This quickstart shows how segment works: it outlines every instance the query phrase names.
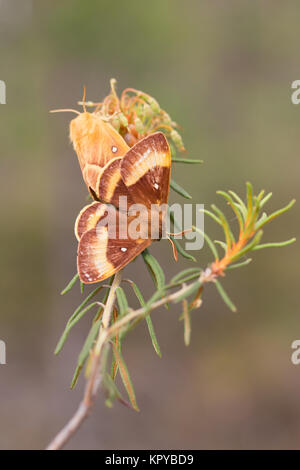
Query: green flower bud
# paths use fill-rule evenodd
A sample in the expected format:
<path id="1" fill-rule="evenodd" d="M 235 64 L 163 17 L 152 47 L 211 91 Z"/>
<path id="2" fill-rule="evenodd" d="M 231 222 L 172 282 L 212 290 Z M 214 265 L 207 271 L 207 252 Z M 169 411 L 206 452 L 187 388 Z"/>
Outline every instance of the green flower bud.
<path id="1" fill-rule="evenodd" d="M 170 134 L 171 139 L 172 139 L 176 146 L 179 150 L 183 150 L 184 148 L 183 142 L 181 137 L 179 133 L 175 130 L 172 130 Z"/>
<path id="2" fill-rule="evenodd" d="M 154 112 L 154 113 L 159 114 L 161 110 L 161 109 L 158 102 L 153 98 L 151 96 L 148 100 L 148 102 Z"/>
<path id="3" fill-rule="evenodd" d="M 120 119 L 118 117 L 114 117 L 111 121 L 111 124 L 118 132 L 120 128 Z"/>
<path id="4" fill-rule="evenodd" d="M 128 121 L 126 117 L 123 113 L 120 113 L 119 116 L 120 125 L 122 125 L 124 127 L 128 127 Z"/>
<path id="5" fill-rule="evenodd" d="M 163 115 L 163 122 L 168 125 L 172 125 L 172 121 L 171 118 L 168 113 L 164 112 Z"/>
<path id="6" fill-rule="evenodd" d="M 154 113 L 159 114 L 161 110 L 159 103 L 152 97 L 147 95 L 145 95 L 141 93 L 141 94 L 137 95 L 142 99 L 146 101 L 145 102 L 149 104 L 151 108 L 154 112 Z"/>
<path id="7" fill-rule="evenodd" d="M 134 121 L 135 128 L 139 134 L 143 134 L 144 132 L 144 126 L 140 118 L 136 117 Z"/>
<path id="8" fill-rule="evenodd" d="M 153 115 L 153 110 L 149 104 L 145 104 L 143 107 L 143 116 L 146 118 L 151 118 Z"/>

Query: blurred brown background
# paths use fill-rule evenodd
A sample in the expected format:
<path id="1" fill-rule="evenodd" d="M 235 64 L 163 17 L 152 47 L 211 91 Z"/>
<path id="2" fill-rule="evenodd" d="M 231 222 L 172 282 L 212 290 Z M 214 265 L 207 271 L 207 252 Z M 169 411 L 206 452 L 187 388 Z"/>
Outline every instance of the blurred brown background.
<path id="1" fill-rule="evenodd" d="M 129 86 L 147 91 L 182 125 L 188 156 L 206 160 L 201 167 L 181 166 L 174 170 L 176 180 L 192 193 L 194 201 L 208 205 L 218 201 L 216 189 L 232 189 L 243 194 L 245 181 L 251 180 L 257 190 L 262 188 L 275 193 L 267 209 L 274 210 L 299 195 L 299 176 L 300 108 L 291 103 L 291 82 L 300 78 L 299 59 L 299 30 L 300 10 L 298 1 L 177 1 L 126 2 L 65 0 L 61 1 L 0 0 L 0 77 L 7 85 L 7 105 L 0 105 L 1 174 L 1 299 L 0 338 L 7 344 L 7 365 L 0 366 L 0 449 L 42 449 L 73 413 L 82 395 L 84 380 L 80 378 L 77 388 L 70 392 L 69 386 L 78 354 L 88 331 L 91 317 L 87 317 L 73 331 L 62 353 L 54 358 L 53 350 L 67 319 L 81 299 L 78 287 L 65 297 L 58 294 L 75 272 L 76 244 L 73 233 L 74 220 L 86 200 L 86 193 L 76 157 L 68 141 L 69 114 L 49 115 L 48 109 L 76 106 L 85 83 L 88 92 L 87 99 L 99 100 L 108 93 L 110 77 L 117 77 L 119 90 Z M 184 347 L 182 325 L 178 320 L 179 308 L 154 312 L 153 318 L 164 358 L 158 359 L 153 350 L 144 324 L 127 337 L 123 352 L 133 380 L 141 413 L 135 413 L 117 404 L 110 411 L 100 395 L 92 415 L 66 448 L 73 449 L 133 449 L 300 448 L 300 366 L 293 366 L 290 360 L 292 341 L 300 338 L 298 270 L 299 249 L 297 245 L 256 253 L 250 266 L 231 272 L 222 282 L 238 307 L 238 314 L 231 313 L 223 303 L 213 287 L 206 289 L 204 306 L 193 314 L 192 342 L 189 348 Z M 300 228 L 298 205 L 292 211 L 265 229 L 265 241 L 275 241 L 297 236 Z M 166 241 L 150 249 L 160 259 L 168 278 L 190 263 L 181 261 L 176 266 Z M 138 281 L 147 297 L 153 292 L 152 282 L 141 259 L 126 269 L 126 275 Z M 197 254 L 200 265 L 204 267 L 210 258 L 206 248 Z M 214 227 L 207 220 L 206 231 L 215 236 Z M 173 194 L 171 200 L 186 202 Z"/>

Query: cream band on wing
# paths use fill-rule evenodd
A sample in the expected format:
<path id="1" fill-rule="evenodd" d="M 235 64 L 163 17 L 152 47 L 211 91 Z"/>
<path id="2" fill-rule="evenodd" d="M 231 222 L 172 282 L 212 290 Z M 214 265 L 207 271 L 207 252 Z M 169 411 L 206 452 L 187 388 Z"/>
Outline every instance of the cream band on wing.
<path id="1" fill-rule="evenodd" d="M 126 186 L 129 187 L 137 183 L 145 175 L 156 167 L 166 168 L 170 168 L 171 164 L 171 155 L 169 146 L 166 138 L 162 132 L 158 132 L 146 137 L 134 145 L 125 155 L 121 162 L 121 172 L 122 178 Z"/>
<path id="2" fill-rule="evenodd" d="M 116 270 L 114 265 L 109 261 L 107 256 L 108 234 L 107 227 L 97 227 L 85 233 L 82 237 L 79 244 L 77 262 L 79 275 L 82 282 L 87 283 L 99 282 L 103 279 L 111 276 Z"/>
<path id="3" fill-rule="evenodd" d="M 76 220 L 74 229 L 76 238 L 79 241 L 84 233 L 91 229 L 95 227 L 99 221 L 104 215 L 107 210 L 107 205 L 97 202 L 95 202 L 86 206 L 81 210 Z"/>
<path id="4" fill-rule="evenodd" d="M 121 180 L 120 163 L 121 157 L 117 157 L 109 162 L 103 169 L 103 170 L 99 175 L 97 183 L 98 192 L 100 199 L 106 202 L 110 202 L 114 194 L 116 188 L 118 184 Z"/>
<path id="5" fill-rule="evenodd" d="M 148 148 L 145 153 L 131 165 L 132 171 L 129 173 L 123 174 L 123 180 L 126 186 L 130 186 L 134 184 L 141 178 L 150 170 L 155 166 L 164 167 L 170 167 L 170 159 L 168 154 L 159 152 L 155 152 L 155 154 Z"/>

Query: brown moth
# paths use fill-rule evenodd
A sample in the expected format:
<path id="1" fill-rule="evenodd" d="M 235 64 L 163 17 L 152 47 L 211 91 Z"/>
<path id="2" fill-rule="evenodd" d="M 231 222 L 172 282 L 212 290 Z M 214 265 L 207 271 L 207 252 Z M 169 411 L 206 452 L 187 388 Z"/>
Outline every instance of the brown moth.
<path id="1" fill-rule="evenodd" d="M 154 239 L 160 239 L 162 235 L 162 229 L 165 212 L 159 208 L 167 204 L 169 191 L 171 166 L 171 158 L 170 149 L 166 138 L 163 133 L 157 132 L 146 137 L 138 142 L 126 152 L 123 158 L 118 157 L 110 160 L 99 173 L 94 188 L 101 202 L 94 202 L 82 209 L 75 222 L 75 234 L 79 242 L 78 249 L 77 263 L 78 271 L 81 281 L 85 283 L 94 283 L 104 280 L 124 267 L 151 244 Z M 132 237 L 127 228 L 133 223 L 139 227 L 140 236 Z M 157 215 L 159 230 L 154 236 L 151 232 L 151 222 Z M 119 196 L 126 197 L 128 210 L 123 212 L 119 205 Z M 139 216 L 129 213 L 134 204 L 139 204 L 143 208 Z M 113 210 L 116 213 L 109 225 L 107 222 L 107 218 Z"/>

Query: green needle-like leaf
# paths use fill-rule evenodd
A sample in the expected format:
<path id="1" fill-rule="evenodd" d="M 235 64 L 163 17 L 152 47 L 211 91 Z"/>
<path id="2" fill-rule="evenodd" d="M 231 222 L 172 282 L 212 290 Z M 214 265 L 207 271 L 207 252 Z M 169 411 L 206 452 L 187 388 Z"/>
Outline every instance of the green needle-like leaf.
<path id="1" fill-rule="evenodd" d="M 179 279 L 181 280 L 174 283 L 171 283 L 166 286 L 166 288 L 170 289 L 181 285 L 190 281 L 194 279 L 199 278 L 200 274 L 200 272 L 192 274 L 186 276 L 186 277 Z"/>
<path id="2" fill-rule="evenodd" d="M 189 159 L 173 157 L 172 160 L 172 162 L 178 163 L 195 164 L 202 164 L 203 162 L 203 160 Z"/>
<path id="3" fill-rule="evenodd" d="M 111 367 L 111 377 L 113 380 L 114 381 L 116 377 L 118 370 L 118 366 L 115 357 L 113 357 L 113 359 Z M 114 339 L 115 346 L 121 351 L 122 343 L 122 339 L 120 334 L 116 334 L 115 338 Z M 114 323 L 117 319 L 118 318 L 114 318 Z"/>
<path id="4" fill-rule="evenodd" d="M 263 222 L 267 217 L 267 215 L 264 211 L 261 216 L 256 222 L 255 229 L 259 226 L 261 222 Z"/>
<path id="5" fill-rule="evenodd" d="M 77 272 L 72 279 L 65 288 L 61 291 L 61 295 L 63 295 L 70 291 L 75 284 L 79 278 L 79 276 Z"/>
<path id="6" fill-rule="evenodd" d="M 260 202 L 258 203 L 261 204 L 261 202 L 265 193 L 265 190 L 261 190 L 259 194 L 258 195 L 253 198 L 258 200 L 256 201 Z"/>
<path id="7" fill-rule="evenodd" d="M 146 320 L 150 336 L 154 349 L 160 358 L 162 356 L 159 344 L 156 335 L 153 324 L 149 313 L 145 318 Z M 136 284 L 132 281 L 130 281 L 130 282 L 138 300 L 139 300 L 141 307 L 145 307 L 145 302 L 140 290 Z"/>
<path id="8" fill-rule="evenodd" d="M 191 295 L 201 287 L 202 283 L 199 281 L 197 281 L 190 286 L 180 295 L 174 300 L 174 303 L 176 303 L 180 302 Z"/>
<path id="9" fill-rule="evenodd" d="M 154 281 L 156 286 L 159 290 L 163 289 L 163 288 L 165 284 L 165 276 L 163 271 L 160 265 L 154 256 L 151 255 L 147 249 L 142 253 L 143 258 L 150 273 Z"/>
<path id="10" fill-rule="evenodd" d="M 94 297 L 100 292 L 100 290 L 104 288 L 104 286 L 102 285 L 100 286 L 99 286 L 91 292 L 79 306 L 74 312 L 69 319 L 67 323 L 67 324 L 71 324 L 86 304 Z"/>
<path id="11" fill-rule="evenodd" d="M 267 248 L 278 247 L 282 247 L 287 246 L 295 242 L 297 238 L 293 238 L 282 242 L 273 242 L 257 245 L 253 248 L 253 251 L 262 249 Z"/>
<path id="12" fill-rule="evenodd" d="M 217 260 L 219 259 L 219 256 L 216 248 L 213 242 L 207 234 L 203 231 L 197 227 L 193 226 L 193 230 L 197 231 L 199 233 L 203 236 L 209 247 L 216 261 Z"/>
<path id="13" fill-rule="evenodd" d="M 183 301 L 183 309 L 184 329 L 184 342 L 187 347 L 190 343 L 191 329 L 191 323 L 189 309 L 188 301 L 185 298 Z"/>
<path id="14" fill-rule="evenodd" d="M 237 310 L 235 306 L 222 286 L 218 280 L 216 280 L 215 283 L 218 291 L 224 301 L 229 308 L 234 312 L 238 311 Z"/>
<path id="15" fill-rule="evenodd" d="M 257 223 L 256 229 L 259 229 L 263 227 L 264 225 L 280 215 L 288 211 L 295 203 L 296 202 L 295 199 L 291 201 L 290 202 L 287 206 L 286 206 L 281 209 L 278 210 L 273 213 L 265 218 L 265 219 L 258 224 Z"/>
<path id="16" fill-rule="evenodd" d="M 234 264 L 229 265 L 226 269 L 227 270 L 229 270 L 241 267 L 249 264 L 252 260 L 253 259 L 249 258 L 248 259 L 242 262 Z"/>
<path id="17" fill-rule="evenodd" d="M 249 215 L 247 223 L 247 227 L 245 231 L 245 233 L 249 234 L 250 233 L 254 230 L 258 230 L 257 229 L 255 226 L 256 223 L 259 215 L 260 207 L 260 202 L 259 197 L 254 197 L 253 202 L 254 202 L 254 206 L 251 213 L 249 211 Z"/>
<path id="18" fill-rule="evenodd" d="M 223 248 L 225 253 L 227 252 L 227 244 L 225 242 L 218 240 L 214 240 L 214 243 L 219 245 Z"/>
<path id="19" fill-rule="evenodd" d="M 228 222 L 224 214 L 223 213 L 217 206 L 213 205 L 212 204 L 212 209 L 216 212 L 222 224 L 226 240 L 226 242 L 227 246 L 231 247 L 231 243 L 234 243 L 235 241 L 234 237 L 232 233 Z"/>
<path id="20" fill-rule="evenodd" d="M 146 303 L 145 307 L 145 311 L 144 316 L 145 316 L 150 312 L 152 304 L 160 299 L 165 296 L 165 287 L 164 290 L 157 290 L 150 298 Z"/>
<path id="21" fill-rule="evenodd" d="M 73 389 L 77 382 L 77 380 L 81 371 L 83 367 L 84 363 L 88 356 L 95 340 L 99 330 L 101 323 L 101 318 L 94 323 L 93 324 L 87 338 L 81 351 L 78 358 L 77 365 L 73 379 L 71 384 L 71 388 Z"/>
<path id="22" fill-rule="evenodd" d="M 248 213 L 249 218 L 252 214 L 253 204 L 253 188 L 251 184 L 252 183 L 247 182 L 246 184 L 247 188 L 247 195 Z"/>
<path id="23" fill-rule="evenodd" d="M 102 378 L 102 382 L 103 386 L 106 390 L 107 391 L 109 396 L 106 400 L 106 405 L 110 408 L 111 408 L 115 399 L 121 397 L 121 394 L 118 389 L 114 381 L 110 375 L 106 372 L 103 376 Z"/>
<path id="24" fill-rule="evenodd" d="M 129 308 L 128 303 L 125 292 L 124 291 L 121 287 L 118 287 L 116 291 L 116 295 L 119 307 L 120 313 L 120 317 L 126 314 L 127 313 Z"/>
<path id="25" fill-rule="evenodd" d="M 68 321 L 66 325 L 65 329 L 59 340 L 55 349 L 54 354 L 58 354 L 61 350 L 66 341 L 70 331 L 80 318 L 89 310 L 93 307 L 99 303 L 95 302 L 90 305 L 86 308 L 84 308 L 87 303 L 101 290 L 103 286 L 100 286 L 88 295 L 86 299 L 79 306 L 71 316 Z"/>
<path id="26" fill-rule="evenodd" d="M 233 191 L 229 190 L 229 194 L 231 194 L 236 201 L 238 205 L 243 216 L 244 221 L 246 221 L 248 212 L 245 204 L 239 196 Z"/>
<path id="27" fill-rule="evenodd" d="M 170 284 L 176 283 L 180 281 L 184 278 L 189 275 L 196 274 L 200 275 L 201 271 L 201 269 L 199 268 L 189 268 L 180 272 L 171 279 Z"/>
<path id="28" fill-rule="evenodd" d="M 175 228 L 180 231 L 182 230 L 182 228 L 181 224 L 179 224 L 175 217 L 174 212 L 170 210 L 170 207 L 168 207 L 168 214 L 170 218 L 170 219 L 173 223 Z"/>
<path id="29" fill-rule="evenodd" d="M 122 404 L 133 409 L 130 403 L 125 400 L 124 399 L 121 394 L 116 385 L 116 384 L 110 375 L 106 372 L 103 376 L 102 382 L 104 387 L 107 391 L 109 396 L 108 396 L 105 403 L 110 409 L 113 405 L 113 401 L 114 403 L 115 399 L 119 400 Z"/>
<path id="30" fill-rule="evenodd" d="M 153 347 L 155 351 L 160 358 L 162 357 L 162 354 L 158 342 L 154 328 L 154 326 L 149 313 L 145 318 L 147 323 L 148 329 Z"/>
<path id="31" fill-rule="evenodd" d="M 67 323 L 64 331 L 57 345 L 55 350 L 55 354 L 58 354 L 61 350 L 66 340 L 70 330 L 74 325 L 74 321 L 76 318 L 84 308 L 87 303 L 103 288 L 103 286 L 99 286 L 90 293 L 74 312 L 69 319 Z"/>
<path id="32" fill-rule="evenodd" d="M 74 387 L 77 381 L 78 377 L 89 354 L 93 346 L 93 344 L 99 331 L 101 324 L 101 318 L 103 310 L 102 305 L 98 310 L 89 333 L 86 339 L 83 347 L 79 355 L 77 362 L 77 367 L 72 381 L 71 388 L 75 388 Z M 103 300 L 103 304 L 105 304 L 107 300 L 109 294 L 109 290 L 107 290 L 104 296 Z M 109 285 L 113 283 L 114 275 L 109 280 Z"/>
<path id="33" fill-rule="evenodd" d="M 186 259 L 188 259 L 194 262 L 196 262 L 196 258 L 190 254 L 185 251 L 182 247 L 178 240 L 175 238 L 171 236 L 170 237 L 174 243 L 176 247 L 179 254 Z"/>
<path id="34" fill-rule="evenodd" d="M 67 338 L 70 331 L 77 322 L 90 310 L 95 306 L 99 306 L 99 302 L 93 302 L 85 308 L 80 311 L 80 312 L 77 316 L 71 323 L 67 324 L 60 342 L 59 343 L 55 352 L 56 355 L 61 349 Z"/>
<path id="35" fill-rule="evenodd" d="M 126 365 L 122 355 L 121 353 L 115 345 L 116 344 L 112 343 L 113 351 L 118 365 L 122 380 L 128 395 L 130 402 L 135 410 L 139 412 L 139 409 L 137 405 L 136 398 L 134 390 L 130 376 Z"/>
<path id="36" fill-rule="evenodd" d="M 260 205 L 261 210 L 265 204 L 269 201 L 272 196 L 272 192 L 269 193 L 261 200 Z"/>
<path id="37" fill-rule="evenodd" d="M 216 215 L 212 212 L 206 209 L 202 208 L 198 210 L 200 211 L 198 212 L 202 212 L 207 215 L 211 218 L 218 224 L 222 226 L 222 222 L 217 215 Z"/>
<path id="38" fill-rule="evenodd" d="M 231 207 L 235 214 L 239 222 L 240 230 L 243 230 L 244 227 L 243 214 L 239 205 L 234 202 L 231 196 L 227 193 L 223 191 L 217 191 L 217 195 L 218 194 L 222 196 L 226 199 L 228 203 Z"/>
<path id="39" fill-rule="evenodd" d="M 77 366 L 74 374 L 72 380 L 70 387 L 72 389 L 74 388 L 76 384 L 83 367 L 83 365 L 79 366 Z"/>
<path id="40" fill-rule="evenodd" d="M 78 362 L 79 365 L 83 364 L 88 355 L 95 340 L 101 324 L 101 320 L 100 319 L 95 322 L 94 322 L 87 338 L 81 351 L 79 355 Z"/>
<path id="41" fill-rule="evenodd" d="M 187 199 L 192 199 L 192 197 L 189 193 L 173 180 L 171 179 L 170 183 L 170 187 L 176 192 L 183 197 Z"/>

